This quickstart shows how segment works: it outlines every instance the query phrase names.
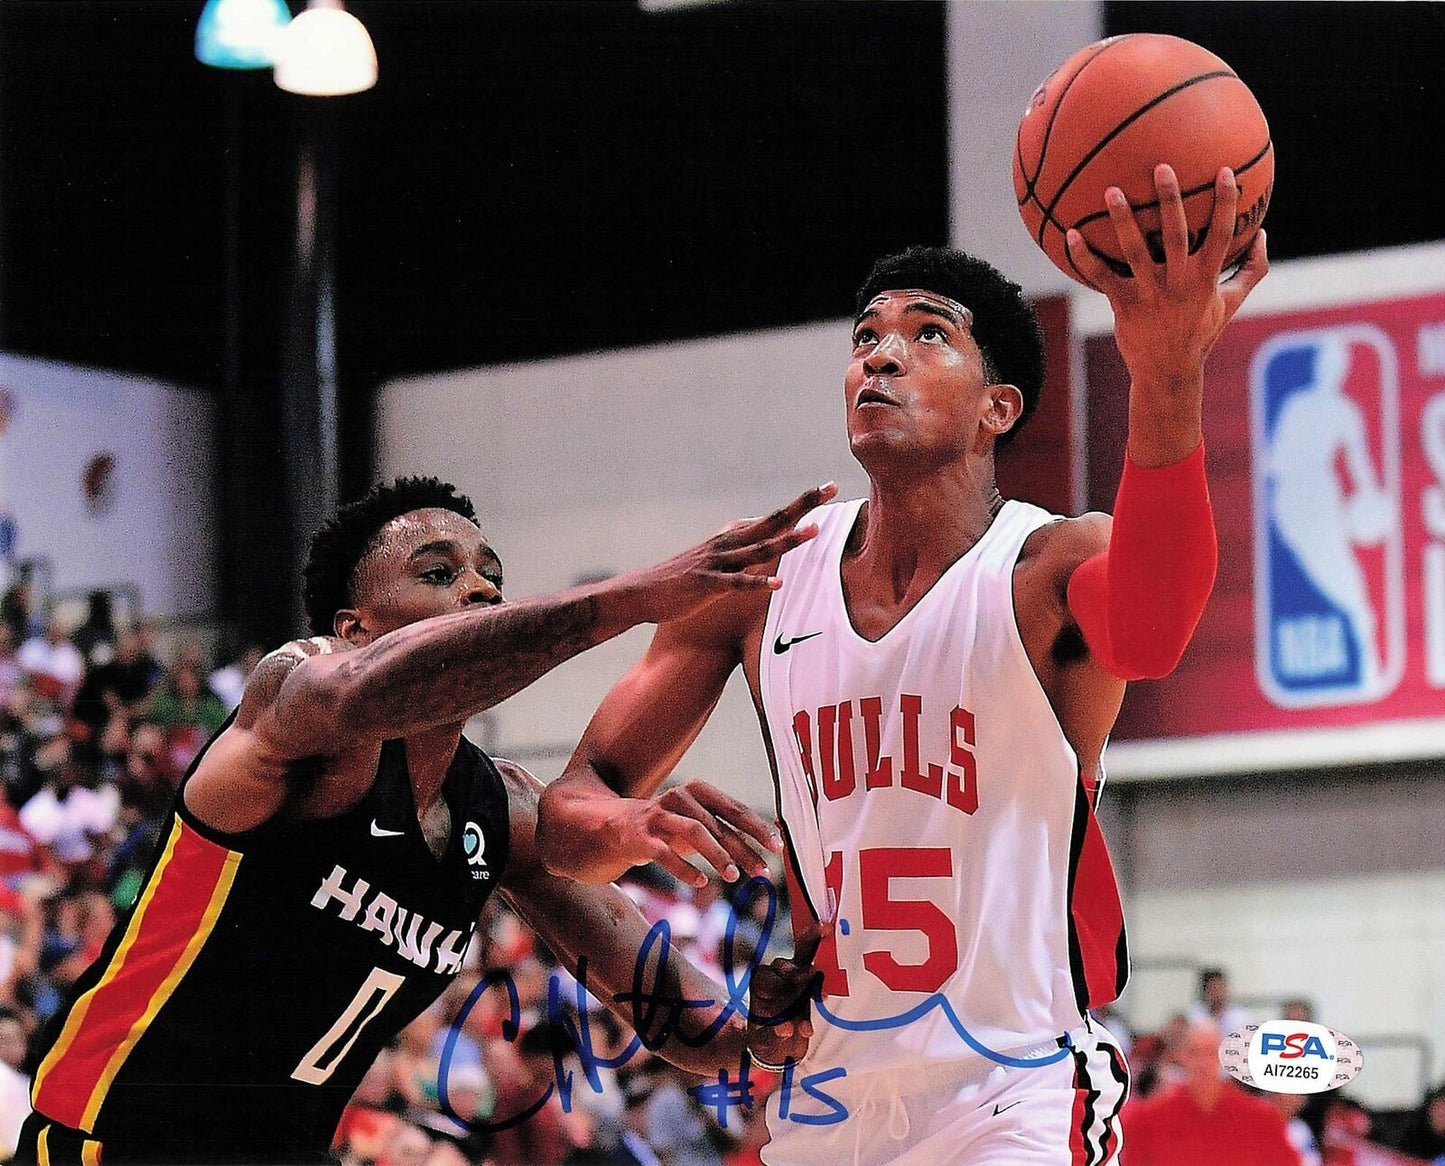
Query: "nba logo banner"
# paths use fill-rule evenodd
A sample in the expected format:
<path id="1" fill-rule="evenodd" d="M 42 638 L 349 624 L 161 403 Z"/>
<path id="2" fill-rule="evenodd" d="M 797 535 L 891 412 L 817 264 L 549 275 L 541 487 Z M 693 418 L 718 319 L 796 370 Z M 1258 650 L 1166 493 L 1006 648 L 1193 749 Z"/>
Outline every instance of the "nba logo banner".
<path id="1" fill-rule="evenodd" d="M 1261 691 L 1277 706 L 1288 708 L 1374 702 L 1393 691 L 1402 676 L 1405 652 L 1404 544 L 1401 499 L 1399 360 L 1391 339 L 1377 327 L 1359 324 L 1277 334 L 1255 354 L 1249 373 L 1254 497 L 1255 668 Z"/>

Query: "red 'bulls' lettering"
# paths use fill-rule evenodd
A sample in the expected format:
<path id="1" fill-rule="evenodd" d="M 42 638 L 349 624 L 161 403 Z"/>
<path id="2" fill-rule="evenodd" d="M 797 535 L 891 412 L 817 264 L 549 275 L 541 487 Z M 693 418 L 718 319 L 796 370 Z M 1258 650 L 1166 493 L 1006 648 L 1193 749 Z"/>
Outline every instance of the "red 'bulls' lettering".
<path id="1" fill-rule="evenodd" d="M 893 784 L 892 757 L 880 757 L 881 712 L 882 704 L 880 697 L 869 697 L 860 701 L 860 709 L 864 718 L 865 744 L 868 764 L 865 785 L 869 789 L 888 787 Z"/>
<path id="2" fill-rule="evenodd" d="M 898 696 L 903 754 L 896 775 L 900 786 L 943 801 L 969 815 L 978 809 L 976 758 L 971 750 L 976 743 L 974 714 L 959 705 L 950 712 L 947 767 L 924 759 L 920 728 L 923 717 L 922 697 L 905 693 Z M 820 707 L 812 717 L 805 709 L 794 714 L 793 728 L 800 759 L 814 799 L 840 800 L 856 792 L 858 765 L 854 750 L 855 701 Z M 856 702 L 857 719 L 862 722 L 865 791 L 894 786 L 894 757 L 881 754 L 882 726 L 882 699 L 868 696 Z"/>

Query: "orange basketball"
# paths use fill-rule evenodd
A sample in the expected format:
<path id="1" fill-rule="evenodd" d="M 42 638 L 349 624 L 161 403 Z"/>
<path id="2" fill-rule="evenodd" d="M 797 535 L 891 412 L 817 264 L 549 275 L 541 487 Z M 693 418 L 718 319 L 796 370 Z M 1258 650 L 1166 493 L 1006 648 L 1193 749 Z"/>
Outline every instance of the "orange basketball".
<path id="1" fill-rule="evenodd" d="M 1121 187 L 1134 210 L 1157 261 L 1162 259 L 1154 168 L 1161 163 L 1172 165 L 1179 179 L 1189 228 L 1191 253 L 1204 241 L 1213 208 L 1213 185 L 1220 166 L 1232 167 L 1241 192 L 1226 267 L 1245 254 L 1269 206 L 1274 174 L 1273 148 L 1266 119 L 1250 90 L 1220 58 L 1194 43 L 1168 35 L 1132 34 L 1102 40 L 1075 53 L 1036 89 L 1020 122 L 1013 168 L 1015 190 L 1023 223 L 1053 263 L 1071 277 L 1086 283 L 1065 252 L 1065 231 L 1077 227 L 1089 248 L 1123 276 L 1128 274 L 1103 202 L 1107 186 Z"/>

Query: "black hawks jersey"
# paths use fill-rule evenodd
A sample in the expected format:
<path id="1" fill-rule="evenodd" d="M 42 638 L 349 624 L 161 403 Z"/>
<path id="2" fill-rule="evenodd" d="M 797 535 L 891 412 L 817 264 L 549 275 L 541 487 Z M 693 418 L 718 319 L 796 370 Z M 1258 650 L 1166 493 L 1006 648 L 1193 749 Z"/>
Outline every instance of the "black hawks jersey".
<path id="1" fill-rule="evenodd" d="M 502 876 L 509 849 L 509 813 L 504 782 L 490 758 L 463 738 L 443 784 L 453 826 L 446 852 L 437 860 L 418 824 L 402 740 L 384 743 L 373 788 L 355 807 L 335 818 L 302 822 L 277 819 L 241 836 L 218 833 L 199 822 L 177 796 L 175 813 L 134 906 L 119 922 L 98 959 L 78 981 L 68 1006 L 53 1020 L 31 1093 L 35 1110 L 52 1120 L 90 1133 L 104 1145 L 104 1162 L 302 1162 L 323 1156 L 347 1100 L 382 1047 L 435 999 L 458 972 L 482 905 Z"/>

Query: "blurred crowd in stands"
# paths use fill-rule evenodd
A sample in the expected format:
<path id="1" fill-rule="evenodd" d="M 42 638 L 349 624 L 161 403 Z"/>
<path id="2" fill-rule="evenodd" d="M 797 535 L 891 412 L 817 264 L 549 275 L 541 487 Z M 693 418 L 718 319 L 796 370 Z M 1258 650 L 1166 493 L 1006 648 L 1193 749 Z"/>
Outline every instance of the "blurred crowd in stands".
<path id="1" fill-rule="evenodd" d="M 73 628 L 36 610 L 23 582 L 10 587 L 0 602 L 0 840 L 0 1162 L 7 1158 L 26 1112 L 33 1040 L 134 899 L 175 790 L 189 762 L 235 706 L 260 649 L 241 646 L 212 662 L 194 641 L 160 636 L 152 622 L 117 627 L 105 594 L 92 595 L 85 620 Z M 766 1139 L 762 1105 L 779 1078 L 753 1069 L 744 1089 L 699 1082 L 632 1044 L 634 1037 L 562 970 L 525 925 L 494 898 L 458 982 L 373 1065 L 337 1130 L 334 1154 L 345 1166 L 443 1166 L 586 1163 L 680 1166 L 753 1166 Z M 1123 1112 L 1126 1166 L 1362 1166 L 1445 1161 L 1445 1087 L 1434 1090 L 1415 1113 L 1374 1115 L 1343 1092 L 1306 1096 L 1258 1094 L 1222 1075 L 1218 1053 L 1220 1038 L 1253 1019 L 1231 1004 L 1225 972 L 1212 968 L 1201 977 L 1199 999 L 1157 1032 L 1133 1034 L 1118 1014 L 1101 1017 L 1128 1044 L 1134 1092 Z M 740 970 L 765 937 L 764 899 L 739 902 L 719 883 L 698 892 L 641 869 L 623 885 L 652 923 L 667 919 L 673 944 L 722 980 L 725 939 Z M 1313 1020 L 1308 1001 L 1287 1004 L 1285 1018 Z M 790 933 L 784 913 L 772 929 L 779 938 Z M 789 947 L 775 939 L 767 956 Z"/>
<path id="2" fill-rule="evenodd" d="M 1123 1113 L 1125 1148 L 1123 1160 L 1128 1166 L 1391 1166 L 1445 1162 L 1445 1086 L 1431 1092 L 1416 1111 L 1373 1113 L 1352 1097 L 1348 1089 L 1307 1095 L 1256 1091 L 1237 1083 L 1223 1072 L 1219 1052 L 1223 1038 L 1253 1022 L 1277 1019 L 1321 1023 L 1308 999 L 1290 999 L 1268 1015 L 1253 1016 L 1231 1001 L 1227 972 L 1212 966 L 1200 972 L 1198 998 L 1156 1032 L 1132 1036 L 1120 1017 L 1105 1016 L 1106 1025 L 1129 1040 L 1132 1090 Z"/>

